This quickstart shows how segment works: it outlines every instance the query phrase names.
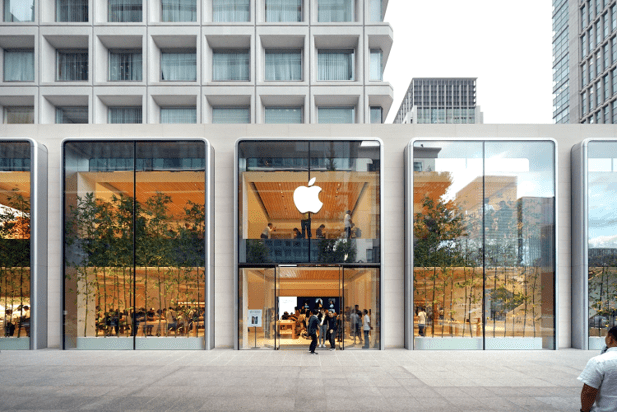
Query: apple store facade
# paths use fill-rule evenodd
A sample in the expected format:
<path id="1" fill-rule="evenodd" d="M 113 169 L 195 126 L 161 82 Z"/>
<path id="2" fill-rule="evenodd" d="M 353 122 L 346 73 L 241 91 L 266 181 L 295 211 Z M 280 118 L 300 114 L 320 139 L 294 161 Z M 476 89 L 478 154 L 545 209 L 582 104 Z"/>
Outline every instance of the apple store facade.
<path id="1" fill-rule="evenodd" d="M 336 350 L 380 350 L 399 347 L 414 350 L 544 350 L 598 348 L 608 328 L 617 324 L 616 214 L 617 127 L 608 125 L 243 125 L 4 125 L 0 136 L 0 349 L 187 349 L 288 350 L 308 348 L 307 310 L 336 316 L 337 331 L 332 336 Z"/>

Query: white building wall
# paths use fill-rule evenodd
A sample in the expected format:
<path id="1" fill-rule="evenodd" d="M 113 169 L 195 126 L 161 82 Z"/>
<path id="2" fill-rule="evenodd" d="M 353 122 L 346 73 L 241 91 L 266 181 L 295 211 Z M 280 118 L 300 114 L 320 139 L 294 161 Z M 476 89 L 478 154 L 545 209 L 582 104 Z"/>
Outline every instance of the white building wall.
<path id="1" fill-rule="evenodd" d="M 216 213 L 215 278 L 216 320 L 215 341 L 217 348 L 233 347 L 235 297 L 233 292 L 236 276 L 233 270 L 233 206 L 234 146 L 236 139 L 244 137 L 284 138 L 289 137 L 378 137 L 384 141 L 384 196 L 386 200 L 383 205 L 384 272 L 382 276 L 385 288 L 383 323 L 385 344 L 387 348 L 404 347 L 404 305 L 404 202 L 403 193 L 404 165 L 403 150 L 412 138 L 441 137 L 485 138 L 547 137 L 557 139 L 558 183 L 558 279 L 557 283 L 558 315 L 558 344 L 560 348 L 570 347 L 571 334 L 570 227 L 570 148 L 586 138 L 617 136 L 617 126 L 609 125 L 343 125 L 181 125 L 66 125 L 5 125 L 0 130 L 0 137 L 30 137 L 47 146 L 49 153 L 49 242 L 49 283 L 48 298 L 49 320 L 49 347 L 56 348 L 61 346 L 61 284 L 62 262 L 60 245 L 62 238 L 61 215 L 62 194 L 61 189 L 61 140 L 66 137 L 163 137 L 167 138 L 206 137 L 216 150 L 215 203 Z"/>

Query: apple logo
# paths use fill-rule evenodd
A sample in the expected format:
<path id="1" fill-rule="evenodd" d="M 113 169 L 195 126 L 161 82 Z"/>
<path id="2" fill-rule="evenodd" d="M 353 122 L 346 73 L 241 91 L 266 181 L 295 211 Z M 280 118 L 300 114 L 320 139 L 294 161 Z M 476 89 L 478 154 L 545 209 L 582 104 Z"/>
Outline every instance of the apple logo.
<path id="1" fill-rule="evenodd" d="M 316 176 L 309 181 L 308 186 L 300 186 L 294 191 L 293 198 L 295 205 L 299 212 L 303 214 L 307 212 L 316 213 L 322 208 L 323 204 L 319 199 L 319 193 L 321 192 L 322 188 L 318 186 L 313 186 L 316 180 Z"/>

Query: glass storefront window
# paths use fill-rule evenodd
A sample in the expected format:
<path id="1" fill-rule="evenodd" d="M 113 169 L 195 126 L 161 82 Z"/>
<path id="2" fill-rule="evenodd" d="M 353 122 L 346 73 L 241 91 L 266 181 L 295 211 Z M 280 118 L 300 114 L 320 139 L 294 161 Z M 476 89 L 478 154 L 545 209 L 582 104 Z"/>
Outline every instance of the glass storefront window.
<path id="1" fill-rule="evenodd" d="M 614 200 L 616 192 L 615 185 L 617 181 L 617 146 L 615 142 L 599 141 L 590 141 L 587 147 L 587 180 L 588 214 L 587 218 L 588 235 L 586 240 L 588 250 L 587 255 L 588 325 L 589 349 L 599 349 L 604 343 L 604 338 L 610 328 L 617 325 L 617 300 L 615 296 L 617 289 L 617 222 L 615 218 Z"/>
<path id="2" fill-rule="evenodd" d="M 65 227 L 64 238 L 64 348 L 91 349 L 204 349 L 209 304 L 207 294 L 206 229 L 208 218 L 206 197 L 207 143 L 203 141 L 67 141 L 64 146 L 65 193 L 64 198 Z"/>
<path id="3" fill-rule="evenodd" d="M 550 141 L 418 141 L 413 145 L 413 200 L 413 235 L 413 275 L 413 319 L 415 348 L 423 349 L 555 349 L 555 144 Z"/>
<path id="4" fill-rule="evenodd" d="M 381 145 L 379 141 L 330 141 L 324 140 L 308 141 L 244 140 L 237 143 L 238 184 L 237 213 L 238 240 L 237 245 L 238 348 L 307 348 L 308 310 L 333 318 L 337 331 L 332 333 L 324 329 L 318 333 L 325 347 L 375 349 L 381 348 L 381 206 L 380 195 L 381 163 Z"/>
<path id="5" fill-rule="evenodd" d="M 379 224 L 380 210 L 379 197 L 380 163 L 379 146 L 363 146 L 362 142 L 247 141 L 239 143 L 239 222 L 239 263 L 379 263 L 380 228 Z M 304 191 L 310 198 L 306 207 L 299 206 L 299 199 Z"/>
<path id="6" fill-rule="evenodd" d="M 26 142 L 0 142 L 0 320 L 1 326 L 0 349 L 30 349 L 31 316 L 31 241 L 31 145 Z"/>

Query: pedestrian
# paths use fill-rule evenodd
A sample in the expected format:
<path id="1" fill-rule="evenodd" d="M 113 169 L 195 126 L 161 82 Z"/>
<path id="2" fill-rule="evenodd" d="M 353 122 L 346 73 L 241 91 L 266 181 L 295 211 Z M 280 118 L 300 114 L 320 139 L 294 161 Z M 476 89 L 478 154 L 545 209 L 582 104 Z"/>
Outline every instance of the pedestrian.
<path id="1" fill-rule="evenodd" d="M 331 351 L 335 350 L 335 335 L 336 337 L 338 327 L 337 322 L 337 316 L 336 312 L 331 312 L 329 311 L 327 316 L 328 316 L 327 322 L 328 334 L 330 344 L 331 348 L 330 349 Z"/>
<path id="2" fill-rule="evenodd" d="M 423 308 L 421 306 L 418 313 L 418 323 L 419 335 L 421 336 L 425 336 L 425 331 L 426 319 L 427 315 Z"/>
<path id="3" fill-rule="evenodd" d="M 368 314 L 368 310 L 364 308 L 363 313 L 363 319 L 362 324 L 364 335 L 364 344 L 363 349 L 367 349 L 371 346 L 370 345 L 369 333 L 372 328 L 370 324 L 370 318 Z"/>
<path id="4" fill-rule="evenodd" d="M 326 318 L 327 316 L 325 312 L 325 311 L 324 307 L 320 308 L 320 312 L 318 317 L 319 321 L 319 336 L 318 347 L 321 348 L 325 348 L 326 339 L 328 323 Z"/>
<path id="5" fill-rule="evenodd" d="M 316 315 L 309 310 L 307 314 L 309 317 L 308 329 L 307 332 L 311 339 L 311 343 L 308 351 L 312 354 L 319 354 L 315 352 L 317 344 L 317 333 L 319 321 Z"/>
<path id="6" fill-rule="evenodd" d="M 578 378 L 584 384 L 581 393 L 581 407 L 580 411 L 584 412 L 595 411 L 593 412 L 617 411 L 617 374 L 617 327 L 612 327 L 608 332 L 605 339 L 607 349 L 604 353 L 589 360 L 584 370 Z"/>

